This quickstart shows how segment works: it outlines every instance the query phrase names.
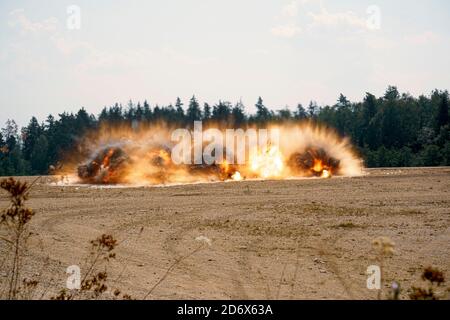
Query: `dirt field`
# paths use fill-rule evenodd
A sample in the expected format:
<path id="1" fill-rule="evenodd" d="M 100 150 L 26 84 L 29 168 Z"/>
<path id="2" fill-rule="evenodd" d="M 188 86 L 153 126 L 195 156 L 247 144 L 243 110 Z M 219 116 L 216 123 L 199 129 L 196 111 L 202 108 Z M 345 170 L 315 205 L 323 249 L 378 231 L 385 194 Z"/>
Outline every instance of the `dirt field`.
<path id="1" fill-rule="evenodd" d="M 75 264 L 82 266 L 88 251 L 89 241 L 104 233 L 110 233 L 121 241 L 117 249 L 117 259 L 110 264 L 111 277 L 122 275 L 114 285 L 136 298 L 142 298 L 176 260 L 189 254 L 202 243 L 194 239 L 200 235 L 211 239 L 212 244 L 180 261 L 148 298 L 153 299 L 338 299 L 375 298 L 377 293 L 366 288 L 366 270 L 369 265 L 376 264 L 370 242 L 378 236 L 389 236 L 395 243 L 395 255 L 386 261 L 385 273 L 387 285 L 394 280 L 400 282 L 404 297 L 411 285 L 420 284 L 421 268 L 431 265 L 438 267 L 450 276 L 450 168 L 408 169 L 367 170 L 367 176 L 352 178 L 313 179 L 281 181 L 248 181 L 165 187 L 108 188 L 82 186 L 50 186 L 51 177 L 42 178 L 32 189 L 29 205 L 37 211 L 31 223 L 34 235 L 30 240 L 30 254 L 26 259 L 29 273 L 50 285 L 46 298 L 65 286 L 67 266 Z M 7 201 L 1 192 L 0 208 L 7 207 Z M 0 279 L 4 284 L 6 276 L 3 272 Z"/>

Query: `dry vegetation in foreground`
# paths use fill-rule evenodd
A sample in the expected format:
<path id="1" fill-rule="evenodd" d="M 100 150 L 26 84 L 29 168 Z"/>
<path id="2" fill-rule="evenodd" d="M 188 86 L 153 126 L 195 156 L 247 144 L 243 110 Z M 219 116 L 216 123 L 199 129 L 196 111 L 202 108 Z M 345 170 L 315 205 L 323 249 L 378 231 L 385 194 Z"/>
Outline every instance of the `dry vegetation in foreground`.
<path id="1" fill-rule="evenodd" d="M 12 178 L 0 180 L 0 187 L 9 194 L 10 206 L 2 210 L 0 218 L 0 240 L 3 259 L 0 264 L 0 271 L 4 276 L 0 282 L 0 300 L 37 299 L 71 300 L 80 299 L 131 299 L 135 298 L 110 284 L 110 277 L 108 273 L 108 264 L 116 258 L 115 250 L 119 243 L 112 235 L 104 234 L 90 242 L 90 251 L 83 270 L 88 270 L 80 279 L 79 289 L 61 289 L 54 296 L 46 296 L 50 286 L 55 284 L 44 283 L 38 278 L 28 278 L 23 275 L 24 260 L 27 256 L 27 243 L 29 238 L 36 235 L 29 231 L 29 225 L 35 213 L 32 209 L 26 206 L 26 202 L 29 198 L 29 192 L 34 183 L 21 182 Z M 445 277 L 442 271 L 432 267 L 428 267 L 423 270 L 421 277 L 424 283 L 422 287 L 411 287 L 409 297 L 413 300 L 432 300 L 447 299 L 450 289 L 445 287 Z M 372 242 L 376 260 L 381 270 L 382 289 L 384 287 L 385 271 L 385 266 L 388 260 L 394 253 L 394 244 L 388 237 L 379 237 Z M 175 260 L 141 299 L 145 299 L 151 296 L 153 292 L 169 275 L 176 266 L 199 251 L 211 245 L 211 240 L 203 236 L 199 236 L 195 240 L 200 244 L 185 255 Z M 383 297 L 383 289 L 378 291 L 378 299 L 399 299 L 401 288 L 399 282 L 393 282 L 389 293 Z M 353 223 L 341 223 L 337 228 L 355 228 Z M 284 269 L 281 273 L 281 280 L 283 277 Z M 37 294 L 39 286 L 41 295 Z M 277 297 L 279 297 L 279 283 Z M 248 188 L 246 192 L 251 193 Z"/>

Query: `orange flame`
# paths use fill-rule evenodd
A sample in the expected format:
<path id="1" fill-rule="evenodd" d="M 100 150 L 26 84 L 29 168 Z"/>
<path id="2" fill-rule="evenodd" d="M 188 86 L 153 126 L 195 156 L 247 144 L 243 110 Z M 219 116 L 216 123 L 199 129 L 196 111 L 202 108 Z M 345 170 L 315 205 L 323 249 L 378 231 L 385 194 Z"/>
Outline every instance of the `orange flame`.
<path id="1" fill-rule="evenodd" d="M 322 173 L 324 169 L 322 162 L 322 160 L 320 159 L 314 159 L 313 171 L 317 172 L 318 173 Z"/>
<path id="2" fill-rule="evenodd" d="M 170 151 L 173 144 L 170 139 L 172 130 L 165 125 L 143 128 L 136 130 L 126 127 L 102 127 L 99 131 L 93 132 L 84 139 L 78 148 L 83 153 L 72 155 L 73 162 L 65 164 L 65 170 L 57 173 L 71 176 L 71 182 L 111 184 L 115 183 L 147 185 L 173 183 L 186 183 L 231 180 L 238 181 L 252 179 L 281 179 L 312 176 L 328 178 L 333 175 L 352 176 L 362 174 L 362 164 L 348 140 L 338 136 L 333 130 L 308 123 L 297 125 L 288 125 L 279 127 L 281 140 L 279 145 L 271 144 L 249 150 L 244 164 L 234 164 L 226 162 L 210 165 L 177 165 L 172 162 Z M 72 173 L 78 170 L 78 176 Z"/>

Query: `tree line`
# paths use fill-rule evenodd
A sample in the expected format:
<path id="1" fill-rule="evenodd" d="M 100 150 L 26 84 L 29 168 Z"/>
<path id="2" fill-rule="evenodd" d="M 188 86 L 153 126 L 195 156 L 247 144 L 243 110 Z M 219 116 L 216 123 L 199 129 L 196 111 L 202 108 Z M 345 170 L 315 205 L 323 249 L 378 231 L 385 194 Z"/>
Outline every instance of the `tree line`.
<path id="1" fill-rule="evenodd" d="M 243 127 L 249 125 L 263 126 L 270 122 L 291 122 L 308 120 L 335 128 L 339 134 L 350 138 L 368 167 L 431 166 L 450 165 L 449 91 L 434 90 L 429 96 L 423 95 L 416 98 L 406 93 L 400 94 L 396 86 L 389 86 L 381 98 L 367 92 L 362 102 L 350 102 L 342 93 L 334 105 L 319 106 L 316 102 L 312 101 L 305 107 L 299 103 L 294 111 L 286 107 L 280 110 L 274 111 L 265 106 L 261 97 L 255 102 L 256 112 L 248 115 L 242 102 L 234 104 L 226 101 L 220 101 L 212 106 L 205 102 L 202 107 L 194 95 L 185 107 L 178 97 L 174 105 L 151 107 L 147 101 L 135 104 L 131 101 L 125 107 L 117 103 L 110 107 L 105 107 L 97 117 L 82 108 L 76 113 L 61 113 L 57 119 L 51 114 L 42 124 L 33 116 L 28 125 L 19 130 L 14 120 L 8 120 L 0 132 L 0 176 L 46 174 L 51 166 L 55 166 L 63 154 L 76 146 L 77 142 L 88 130 L 95 129 L 105 123 L 112 124 L 125 124 L 133 127 L 142 123 L 150 124 L 162 121 L 188 127 L 196 120 L 212 121 L 232 127 Z"/>

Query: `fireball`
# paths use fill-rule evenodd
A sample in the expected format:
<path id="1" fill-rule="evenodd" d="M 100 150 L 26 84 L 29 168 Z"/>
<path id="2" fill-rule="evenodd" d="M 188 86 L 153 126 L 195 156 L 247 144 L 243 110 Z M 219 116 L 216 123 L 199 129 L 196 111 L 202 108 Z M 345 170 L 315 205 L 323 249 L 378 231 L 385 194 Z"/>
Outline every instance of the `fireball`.
<path id="1" fill-rule="evenodd" d="M 237 171 L 231 176 L 232 180 L 236 181 L 240 181 L 244 179 L 243 178 L 240 173 L 241 172 Z"/>
<path id="2" fill-rule="evenodd" d="M 250 169 L 251 173 L 257 177 L 265 179 L 270 178 L 280 178 L 283 176 L 284 164 L 284 160 L 282 154 L 277 146 L 269 146 L 260 150 L 256 149 L 251 153 L 249 161 L 250 165 Z"/>
<path id="3" fill-rule="evenodd" d="M 283 179 L 301 177 L 329 178 L 333 176 L 354 176 L 362 173 L 362 161 L 356 156 L 350 143 L 347 139 L 339 137 L 333 130 L 308 123 L 300 125 L 292 125 L 279 128 L 281 139 L 279 144 L 270 143 L 265 146 L 259 146 L 249 150 L 245 163 L 235 164 L 224 161 L 220 163 L 179 165 L 172 162 L 171 151 L 173 144 L 170 139 L 171 130 L 164 126 L 155 128 L 145 128 L 137 131 L 129 128 L 102 128 L 85 139 L 78 149 L 83 150 L 84 160 L 74 164 L 78 178 L 78 182 L 90 184 L 127 184 L 146 185 L 219 181 L 238 181 L 252 179 Z M 79 159 L 82 155 L 75 155 L 72 159 Z M 64 175 L 71 175 L 64 171 Z"/>

